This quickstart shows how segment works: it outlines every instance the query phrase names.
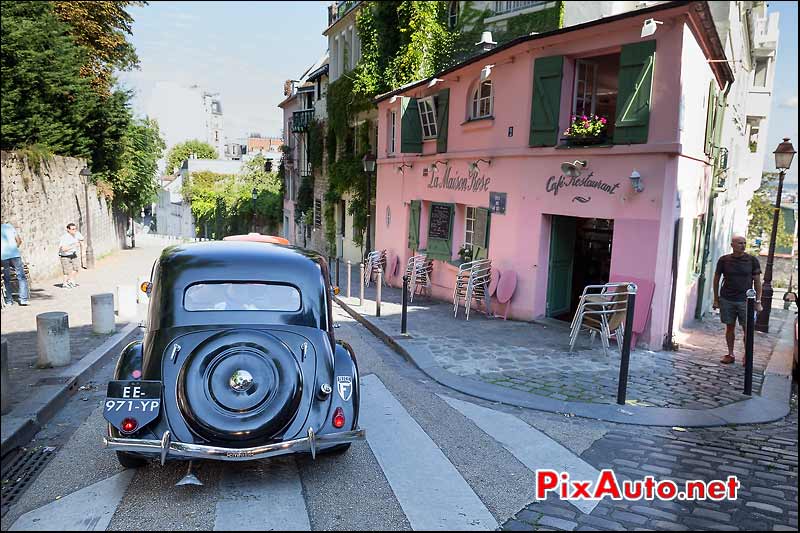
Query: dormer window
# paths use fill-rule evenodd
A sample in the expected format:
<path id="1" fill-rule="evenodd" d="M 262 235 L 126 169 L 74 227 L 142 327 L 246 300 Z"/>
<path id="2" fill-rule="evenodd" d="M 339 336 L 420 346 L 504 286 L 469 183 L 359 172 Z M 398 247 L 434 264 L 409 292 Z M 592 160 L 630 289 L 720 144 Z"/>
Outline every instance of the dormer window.
<path id="1" fill-rule="evenodd" d="M 423 140 L 432 139 L 437 137 L 436 103 L 433 96 L 419 99 L 418 103 L 420 119 L 423 133 Z"/>
<path id="2" fill-rule="evenodd" d="M 490 117 L 493 111 L 493 105 L 492 80 L 487 80 L 480 83 L 473 93 L 472 99 L 470 119 L 476 119 Z"/>

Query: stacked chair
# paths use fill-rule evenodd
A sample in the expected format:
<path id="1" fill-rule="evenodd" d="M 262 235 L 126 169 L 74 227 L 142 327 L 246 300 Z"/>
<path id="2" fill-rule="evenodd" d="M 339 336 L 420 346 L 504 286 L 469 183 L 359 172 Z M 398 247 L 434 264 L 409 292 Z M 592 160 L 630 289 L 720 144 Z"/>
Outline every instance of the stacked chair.
<path id="1" fill-rule="evenodd" d="M 463 299 L 466 315 L 468 321 L 472 299 L 482 300 L 487 310 L 491 313 L 489 299 L 489 286 L 491 279 L 491 260 L 485 259 L 480 259 L 465 263 L 460 266 L 455 285 L 453 298 L 454 310 L 454 317 L 457 317 L 459 305 Z"/>
<path id="2" fill-rule="evenodd" d="M 369 287 L 371 280 L 372 282 L 373 277 L 377 275 L 377 268 L 380 267 L 384 273 L 383 280 L 384 286 L 386 286 L 386 279 L 387 277 L 385 272 L 386 268 L 386 249 L 382 250 L 378 250 L 369 252 L 365 261 L 364 279 L 365 287 Z"/>
<path id="3" fill-rule="evenodd" d="M 636 288 L 635 284 L 624 282 L 622 283 L 609 283 L 602 285 L 590 285 L 585 287 L 580 299 L 579 304 L 571 324 L 570 341 L 570 351 L 572 351 L 578 335 L 582 329 L 589 330 L 591 341 L 599 333 L 602 341 L 604 353 L 606 356 L 612 336 L 616 341 L 621 355 L 629 290 L 629 286 Z"/>
<path id="4" fill-rule="evenodd" d="M 431 275 L 433 263 L 424 255 L 417 255 L 409 258 L 405 274 L 408 276 L 409 280 L 408 291 L 409 289 L 409 303 L 413 302 L 413 297 L 417 290 L 424 291 L 429 295 L 431 286 Z"/>

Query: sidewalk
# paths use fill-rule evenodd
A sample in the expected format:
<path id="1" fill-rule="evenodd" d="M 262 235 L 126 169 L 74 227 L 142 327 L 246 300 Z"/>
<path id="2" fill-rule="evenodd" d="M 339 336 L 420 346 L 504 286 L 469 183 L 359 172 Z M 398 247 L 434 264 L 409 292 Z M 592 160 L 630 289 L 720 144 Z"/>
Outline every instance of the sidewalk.
<path id="1" fill-rule="evenodd" d="M 375 318 L 375 284 L 365 289 L 364 306 L 359 305 L 358 265 L 353 268 L 351 299 L 347 297 L 347 274 L 343 264 L 340 274 L 341 291 L 337 299 L 347 311 L 435 380 L 470 395 L 517 406 L 620 422 L 652 425 L 705 426 L 770 421 L 786 415 L 791 384 L 785 359 L 791 357 L 793 312 L 773 308 L 769 335 L 756 332 L 752 399 L 743 394 L 744 382 L 741 339 L 737 339 L 737 364 L 723 366 L 718 360 L 725 350 L 724 329 L 716 317 L 695 323 L 682 339 L 679 352 L 632 350 L 625 407 L 616 404 L 620 358 L 615 343 L 605 356 L 598 338 L 591 347 L 588 334 L 580 333 L 573 353 L 568 349 L 569 323 L 548 319 L 532 322 L 507 321 L 489 317 L 472 309 L 469 321 L 464 320 L 463 305 L 454 319 L 452 304 L 417 295 L 408 309 L 408 336 L 400 335 L 401 289 L 382 287 L 381 318 Z M 781 336 L 789 336 L 788 342 L 779 343 Z"/>
<path id="2" fill-rule="evenodd" d="M 108 292 L 115 293 L 117 285 L 136 285 L 140 276 L 149 276 L 152 265 L 163 247 L 172 243 L 162 239 L 143 235 L 137 237 L 136 249 L 120 250 L 97 260 L 95 269 L 79 271 L 77 280 L 80 286 L 73 289 L 61 288 L 62 277 L 32 281 L 29 307 L 15 305 L 3 309 L 0 315 L 2 319 L 1 336 L 8 344 L 10 399 L 10 411 L 2 416 L 2 454 L 27 441 L 64 402 L 69 395 L 81 386 L 88 386 L 83 378 L 93 370 L 117 354 L 122 347 L 139 334 L 138 322 L 130 323 L 117 318 L 115 332 L 108 335 L 95 335 L 91 329 L 91 295 Z M 37 351 L 36 315 L 51 311 L 63 311 L 69 314 L 71 363 L 58 368 L 36 369 Z"/>

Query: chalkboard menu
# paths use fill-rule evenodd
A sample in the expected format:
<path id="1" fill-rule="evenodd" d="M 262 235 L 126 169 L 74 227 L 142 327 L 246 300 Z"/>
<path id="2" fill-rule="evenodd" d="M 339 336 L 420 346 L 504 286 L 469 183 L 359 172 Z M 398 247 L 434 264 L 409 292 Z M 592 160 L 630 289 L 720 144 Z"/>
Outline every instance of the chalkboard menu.
<path id="1" fill-rule="evenodd" d="M 443 204 L 432 204 L 431 209 L 428 237 L 433 238 L 446 240 L 451 238 L 451 225 L 453 209 L 453 205 Z"/>

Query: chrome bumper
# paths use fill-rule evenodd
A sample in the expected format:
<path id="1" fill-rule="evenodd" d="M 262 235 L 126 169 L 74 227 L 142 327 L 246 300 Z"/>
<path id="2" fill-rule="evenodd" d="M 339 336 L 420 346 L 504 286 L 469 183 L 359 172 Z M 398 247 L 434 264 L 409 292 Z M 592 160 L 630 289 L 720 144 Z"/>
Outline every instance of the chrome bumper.
<path id="1" fill-rule="evenodd" d="M 319 435 L 314 434 L 313 428 L 309 428 L 307 437 L 262 446 L 246 448 L 229 448 L 185 443 L 172 441 L 170 432 L 166 430 L 161 440 L 147 440 L 116 437 L 112 436 L 109 427 L 109 433 L 103 439 L 104 446 L 116 451 L 135 452 L 160 456 L 162 466 L 168 457 L 195 459 L 210 459 L 228 461 L 244 461 L 271 457 L 300 452 L 310 452 L 314 459 L 320 446 L 339 444 L 365 440 L 365 429 L 360 429 L 338 433 Z"/>

